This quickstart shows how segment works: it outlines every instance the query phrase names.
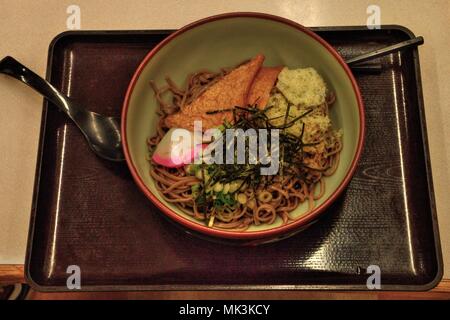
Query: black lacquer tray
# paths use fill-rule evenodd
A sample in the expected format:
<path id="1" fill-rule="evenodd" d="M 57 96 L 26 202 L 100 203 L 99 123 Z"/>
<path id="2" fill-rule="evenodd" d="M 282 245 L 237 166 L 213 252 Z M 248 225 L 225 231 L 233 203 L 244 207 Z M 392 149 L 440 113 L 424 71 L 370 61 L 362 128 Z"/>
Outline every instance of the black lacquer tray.
<path id="1" fill-rule="evenodd" d="M 26 277 L 35 289 L 46 291 L 65 291 L 68 265 L 78 265 L 81 269 L 81 290 L 115 290 L 280 289 L 367 290 L 365 269 L 372 264 L 381 268 L 381 285 L 383 290 L 426 290 L 435 286 L 442 278 L 442 264 L 426 133 L 418 53 L 416 49 L 383 57 L 375 62 L 382 68 L 377 72 L 355 72 L 366 106 L 367 130 L 365 149 L 355 175 L 346 191 L 319 221 L 306 230 L 287 240 L 256 247 L 238 247 L 208 242 L 185 234 L 163 218 L 135 185 L 125 163 L 111 163 L 98 158 L 89 149 L 78 129 L 57 108 L 44 106 L 38 163 L 26 262 Z M 123 31 L 94 32 L 69 32 L 59 35 L 50 46 L 47 77 L 56 87 L 95 111 L 105 114 L 119 116 L 125 91 L 134 71 L 147 52 L 170 33 L 170 31 Z M 362 27 L 339 27 L 313 28 L 346 58 L 414 37 L 409 30 L 398 26 L 385 26 L 380 30 L 368 30 Z"/>

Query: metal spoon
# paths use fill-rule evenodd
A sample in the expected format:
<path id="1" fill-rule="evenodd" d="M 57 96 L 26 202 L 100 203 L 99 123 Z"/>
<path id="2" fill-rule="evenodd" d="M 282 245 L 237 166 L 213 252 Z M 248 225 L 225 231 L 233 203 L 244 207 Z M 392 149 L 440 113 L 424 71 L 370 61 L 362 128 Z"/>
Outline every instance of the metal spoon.
<path id="1" fill-rule="evenodd" d="M 15 78 L 26 84 L 41 94 L 59 108 L 60 110 L 68 115 L 78 127 L 84 135 L 91 149 L 99 156 L 108 160 L 116 161 L 120 161 L 125 159 L 122 149 L 122 143 L 120 131 L 120 119 L 118 118 L 104 116 L 94 112 L 86 110 L 85 108 L 70 98 L 60 92 L 48 82 L 10 56 L 8 56 L 0 61 L 0 72 Z"/>
<path id="2" fill-rule="evenodd" d="M 106 159 L 114 161 L 119 161 L 124 160 L 124 155 L 122 149 L 122 141 L 120 131 L 120 119 L 118 118 L 104 116 L 94 112 L 89 111 L 70 98 L 61 93 L 48 82 L 10 56 L 8 56 L 0 61 L 0 73 L 4 73 L 21 81 L 37 91 L 58 107 L 62 111 L 68 115 L 80 129 L 84 135 L 91 149 L 99 156 Z M 347 64 L 352 66 L 358 63 L 389 54 L 406 48 L 423 44 L 424 40 L 422 36 L 413 39 L 401 42 L 397 44 L 373 51 L 347 60 Z"/>

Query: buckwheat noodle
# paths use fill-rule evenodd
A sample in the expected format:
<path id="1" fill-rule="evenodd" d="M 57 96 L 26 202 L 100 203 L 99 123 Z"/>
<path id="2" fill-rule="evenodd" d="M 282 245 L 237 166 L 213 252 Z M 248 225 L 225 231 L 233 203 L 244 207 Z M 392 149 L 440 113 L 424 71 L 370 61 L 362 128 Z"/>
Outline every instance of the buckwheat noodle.
<path id="1" fill-rule="evenodd" d="M 209 226 L 215 228 L 242 231 L 248 228 L 252 225 L 271 224 L 280 216 L 284 225 L 296 219 L 291 214 L 299 205 L 307 201 L 308 205 L 307 213 L 314 209 L 315 201 L 319 199 L 325 194 L 326 189 L 325 182 L 322 178 L 333 174 L 337 170 L 342 143 L 331 131 L 322 136 L 317 136 L 317 141 L 324 144 L 322 148 L 305 147 L 303 158 L 304 165 L 296 167 L 294 171 L 289 174 L 265 177 L 256 189 L 249 187 L 237 190 L 246 195 L 247 200 L 245 204 L 237 203 L 231 207 L 224 207 L 219 210 L 214 207 L 207 213 L 197 206 L 190 187 L 203 181 L 186 173 L 185 168 L 169 168 L 155 164 L 149 159 L 151 166 L 150 173 L 161 196 L 168 202 L 173 204 L 186 214 L 196 219 L 206 221 L 209 217 L 214 216 L 213 224 Z M 226 74 L 228 70 L 222 70 L 218 73 L 201 71 L 189 76 L 186 87 L 181 90 L 170 78 L 166 78 L 167 85 L 159 89 L 152 81 L 151 84 L 160 107 L 160 117 L 155 135 L 147 139 L 148 148 L 151 153 L 169 129 L 164 127 L 164 116 L 181 110 L 199 96 L 210 86 L 219 80 Z M 323 105 L 316 107 L 316 112 L 327 115 L 329 106 L 335 101 L 334 93 L 328 93 L 326 101 Z M 169 93 L 172 97 L 171 103 L 166 102 L 163 97 Z"/>

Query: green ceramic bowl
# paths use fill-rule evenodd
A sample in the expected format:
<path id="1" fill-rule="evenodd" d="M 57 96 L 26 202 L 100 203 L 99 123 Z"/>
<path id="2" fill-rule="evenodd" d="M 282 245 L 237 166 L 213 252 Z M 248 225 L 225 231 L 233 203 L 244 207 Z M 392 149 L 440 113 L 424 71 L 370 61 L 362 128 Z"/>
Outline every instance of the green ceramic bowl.
<path id="1" fill-rule="evenodd" d="M 310 30 L 292 21 L 271 15 L 256 13 L 232 13 L 210 17 L 193 23 L 172 34 L 157 46 L 147 55 L 134 74 L 127 92 L 122 111 L 122 125 L 123 145 L 128 165 L 137 184 L 144 194 L 168 216 L 179 224 L 192 230 L 209 236 L 233 239 L 267 239 L 281 237 L 301 229 L 312 222 L 338 197 L 350 180 L 360 156 L 364 137 L 364 113 L 362 99 L 356 82 L 350 70 L 338 53 L 326 42 Z M 219 70 L 219 68 L 232 66 L 254 56 L 259 53 L 266 55 L 265 66 L 314 67 L 324 78 L 329 88 L 335 92 L 337 99 L 331 110 L 331 116 L 334 127 L 343 129 L 343 148 L 338 169 L 331 177 L 326 178 L 326 191 L 324 196 L 317 202 L 314 210 L 306 214 L 306 204 L 297 208 L 293 214 L 297 219 L 290 224 L 282 225 L 281 219 L 270 225 L 266 224 L 254 226 L 243 232 L 220 230 L 206 227 L 203 222 L 193 219 L 162 199 L 157 191 L 153 180 L 149 174 L 150 163 L 146 160 L 147 152 L 146 138 L 155 134 L 158 104 L 149 85 L 151 79 L 161 86 L 168 75 L 179 85 L 183 86 L 187 75 L 201 69 Z"/>

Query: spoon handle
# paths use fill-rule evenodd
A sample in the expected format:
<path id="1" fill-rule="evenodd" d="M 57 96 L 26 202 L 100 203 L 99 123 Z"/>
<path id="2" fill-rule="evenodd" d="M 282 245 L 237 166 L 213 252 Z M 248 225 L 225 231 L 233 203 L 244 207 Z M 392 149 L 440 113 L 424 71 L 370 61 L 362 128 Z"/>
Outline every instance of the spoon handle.
<path id="1" fill-rule="evenodd" d="M 408 40 L 380 49 L 346 60 L 347 65 L 352 65 L 379 57 L 401 50 L 406 48 L 413 47 L 423 44 L 425 39 L 421 36 Z"/>
<path id="2" fill-rule="evenodd" d="M 68 115 L 74 121 L 78 115 L 83 112 L 80 108 L 75 105 L 69 98 L 60 92 L 47 81 L 23 65 L 12 57 L 7 56 L 0 61 L 0 72 L 10 76 L 26 84 L 41 94 L 58 107 L 62 111 Z"/>

